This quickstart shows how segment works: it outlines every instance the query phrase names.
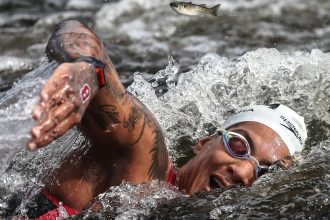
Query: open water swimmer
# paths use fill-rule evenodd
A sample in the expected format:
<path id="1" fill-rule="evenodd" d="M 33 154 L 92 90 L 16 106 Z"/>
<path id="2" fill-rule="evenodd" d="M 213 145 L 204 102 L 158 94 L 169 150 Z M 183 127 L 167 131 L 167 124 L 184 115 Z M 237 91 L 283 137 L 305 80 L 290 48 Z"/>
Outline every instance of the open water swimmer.
<path id="1" fill-rule="evenodd" d="M 325 0 L 270 0 L 239 1 L 225 0 L 164 1 L 118 0 L 71 0 L 67 1 L 49 0 L 24 1 L 18 0 L 0 0 L 0 219 L 117 219 L 328 219 L 330 215 L 330 55 L 329 33 L 330 8 Z"/>
<path id="2" fill-rule="evenodd" d="M 68 214 L 75 214 L 92 205 L 94 198 L 111 186 L 116 186 L 123 182 L 143 183 L 155 180 L 166 181 L 188 194 L 194 194 L 203 191 L 210 191 L 215 188 L 226 188 L 239 184 L 249 186 L 264 173 L 271 165 L 280 161 L 289 166 L 291 154 L 302 151 L 307 135 L 304 119 L 291 109 L 281 104 L 248 106 L 238 110 L 226 120 L 218 132 L 200 139 L 194 146 L 194 157 L 179 169 L 174 168 L 168 153 L 163 132 L 153 114 L 137 99 L 125 89 L 118 78 L 117 72 L 106 52 L 102 43 L 95 33 L 78 21 L 68 20 L 59 24 L 47 45 L 47 57 L 51 60 L 55 60 L 59 65 L 45 84 L 40 94 L 40 101 L 33 109 L 33 116 L 38 122 L 31 130 L 32 137 L 27 146 L 31 150 L 43 147 L 62 135 L 76 124 L 87 135 L 93 144 L 87 153 L 79 150 L 65 159 L 57 170 L 44 179 L 45 191 L 41 193 L 48 198 L 56 197 L 57 201 L 61 201 Z M 53 208 L 44 212 L 37 218 L 45 219 L 59 212 L 59 203 L 55 202 Z M 73 157 L 81 158 L 78 163 L 72 164 Z"/>

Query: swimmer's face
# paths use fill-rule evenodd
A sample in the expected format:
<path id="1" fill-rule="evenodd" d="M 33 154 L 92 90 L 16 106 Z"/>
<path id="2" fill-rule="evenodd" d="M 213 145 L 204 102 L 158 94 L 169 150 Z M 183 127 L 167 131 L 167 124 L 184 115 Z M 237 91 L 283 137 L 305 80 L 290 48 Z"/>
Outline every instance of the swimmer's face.
<path id="1" fill-rule="evenodd" d="M 193 158 L 179 170 L 177 181 L 178 186 L 182 189 L 191 194 L 201 191 L 209 191 L 214 188 L 225 187 L 229 187 L 238 184 L 249 186 L 256 180 L 255 169 L 255 163 L 250 160 L 238 159 L 231 156 L 225 148 L 222 136 L 213 136 L 200 140 L 194 147 L 195 158 Z M 265 165 L 269 166 L 276 161 L 284 158 L 290 155 L 289 151 L 285 144 L 273 130 L 262 124 L 255 122 L 245 122 L 232 126 L 229 130 L 241 134 L 251 141 L 251 155 L 253 156 L 259 161 L 260 165 Z"/>

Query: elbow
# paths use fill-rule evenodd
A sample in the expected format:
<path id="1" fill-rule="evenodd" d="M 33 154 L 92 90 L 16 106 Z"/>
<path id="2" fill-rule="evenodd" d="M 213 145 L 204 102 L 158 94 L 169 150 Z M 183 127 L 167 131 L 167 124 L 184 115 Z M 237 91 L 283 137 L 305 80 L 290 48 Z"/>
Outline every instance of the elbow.
<path id="1" fill-rule="evenodd" d="M 79 20 L 71 19 L 67 19 L 65 20 L 64 20 L 57 24 L 55 28 L 55 33 L 59 32 L 60 31 L 70 30 L 70 29 L 83 26 L 84 27 L 86 26 L 81 22 Z"/>
<path id="2" fill-rule="evenodd" d="M 68 19 L 63 21 L 56 25 L 55 30 L 51 36 L 47 44 L 45 53 L 49 61 L 55 60 L 60 63 L 66 62 L 72 60 L 72 54 L 63 48 L 63 46 L 65 43 L 61 35 L 66 33 L 70 33 L 79 32 L 79 30 L 84 29 L 88 29 L 84 24 L 77 20 L 72 19 Z"/>

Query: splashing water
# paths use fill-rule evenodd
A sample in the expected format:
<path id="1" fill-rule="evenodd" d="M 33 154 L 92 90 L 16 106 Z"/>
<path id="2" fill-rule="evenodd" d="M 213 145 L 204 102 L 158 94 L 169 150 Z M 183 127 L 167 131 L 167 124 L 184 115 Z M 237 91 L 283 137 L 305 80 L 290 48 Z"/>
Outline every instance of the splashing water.
<path id="1" fill-rule="evenodd" d="M 166 69 L 159 71 L 151 81 L 144 80 L 141 74 L 136 73 L 134 82 L 128 89 L 148 106 L 158 119 L 165 132 L 170 153 L 176 163 L 188 155 L 191 148 L 182 144 L 182 137 L 191 140 L 207 134 L 220 125 L 231 112 L 239 107 L 251 104 L 266 104 L 280 102 L 294 108 L 304 116 L 310 129 L 317 122 L 325 131 L 319 139 L 325 142 L 306 146 L 312 150 L 305 158 L 313 158 L 326 170 L 329 153 L 329 99 L 330 54 L 315 50 L 311 52 L 281 53 L 274 49 L 260 49 L 246 54 L 235 61 L 231 61 L 214 53 L 206 54 L 192 71 L 179 73 L 179 67 L 171 57 Z M 12 208 L 10 202 L 14 201 L 22 206 L 42 185 L 39 180 L 57 166 L 74 149 L 88 149 L 89 143 L 77 129 L 73 129 L 65 135 L 45 148 L 33 153 L 29 153 L 23 149 L 28 137 L 28 131 L 33 125 L 30 112 L 42 85 L 57 64 L 42 63 L 40 67 L 26 76 L 1 98 L 1 125 L 9 129 L 1 129 L 1 151 L 8 153 L 1 160 L 2 167 L 0 180 L 2 197 L 0 211 L 7 212 Z M 235 218 L 236 212 L 264 216 L 262 211 L 250 211 L 252 206 L 232 204 L 229 200 L 237 201 L 243 192 L 243 201 L 249 204 L 251 197 L 256 201 L 252 207 L 259 203 L 272 209 L 270 198 L 285 196 L 280 193 L 274 194 L 272 186 L 283 191 L 294 190 L 291 185 L 293 180 L 286 176 L 298 175 L 294 180 L 302 187 L 311 188 L 310 181 L 314 182 L 329 175 L 328 171 L 318 172 L 319 176 L 307 176 L 315 166 L 306 159 L 301 158 L 296 167 L 290 170 L 272 173 L 261 178 L 250 189 L 236 188 L 230 190 L 212 193 L 209 197 L 196 197 L 194 202 L 200 209 L 205 203 L 200 200 L 212 201 L 213 206 L 208 206 L 203 215 L 213 218 L 226 216 Z M 159 183 L 152 183 L 144 185 L 135 185 L 124 183 L 120 186 L 112 187 L 98 198 L 104 207 L 97 217 L 111 216 L 111 218 L 140 217 L 151 215 L 165 215 L 151 210 L 161 210 L 167 207 L 166 199 L 177 198 L 177 206 L 183 208 L 193 208 L 186 202 L 192 200 L 181 196 L 178 192 Z M 319 201 L 329 207 L 327 194 L 330 189 L 319 184 L 319 192 L 310 192 L 305 202 L 310 204 L 311 210 Z M 165 94 L 157 96 L 153 83 L 164 79 L 171 84 Z M 288 213 L 296 209 L 288 204 L 281 209 Z M 269 197 L 268 203 L 259 201 L 263 196 Z M 14 137 L 10 131 L 22 131 Z M 27 192 L 23 198 L 16 191 Z M 215 200 L 216 193 L 220 193 L 220 197 Z M 295 201 L 301 197 L 289 199 Z M 86 217 L 92 212 L 85 212 Z M 325 213 L 323 207 L 320 212 Z M 280 201 L 275 199 L 275 204 Z"/>
<path id="2" fill-rule="evenodd" d="M 225 218 L 236 218 L 240 216 L 279 217 L 288 216 L 304 207 L 296 216 L 303 217 L 321 217 L 329 214 L 329 160 L 330 150 L 329 146 L 330 122 L 329 112 L 330 94 L 330 54 L 315 50 L 311 52 L 282 53 L 274 49 L 260 49 L 248 53 L 232 61 L 213 53 L 206 54 L 195 68 L 187 72 L 180 72 L 178 64 L 171 57 L 167 67 L 157 73 L 152 80 L 145 80 L 139 72 L 135 74 L 134 82 L 128 89 L 149 107 L 159 121 L 164 131 L 171 156 L 177 165 L 188 159 L 191 152 L 191 144 L 194 139 L 208 134 L 218 127 L 231 112 L 239 107 L 251 104 L 267 104 L 281 102 L 295 109 L 304 116 L 308 126 L 310 137 L 303 154 L 296 156 L 296 166 L 286 171 L 275 171 L 262 177 L 250 188 L 237 187 L 229 190 L 220 189 L 208 194 L 203 193 L 189 198 L 185 197 L 175 189 L 169 188 L 165 183 L 153 182 L 147 184 L 137 185 L 126 183 L 113 187 L 98 197 L 103 207 L 98 214 L 89 210 L 80 214 L 85 217 L 92 216 L 101 219 L 106 217 L 122 219 L 131 218 L 160 217 L 166 219 L 178 217 Z M 34 125 L 30 115 L 40 88 L 57 64 L 43 62 L 39 68 L 28 74 L 1 98 L 0 120 L 2 127 L 0 137 L 2 141 L 0 147 L 1 152 L 5 152 L 1 158 L 0 198 L 0 215 L 7 216 L 16 213 L 24 214 L 24 205 L 42 186 L 39 179 L 60 165 L 61 161 L 74 150 L 88 151 L 89 141 L 75 128 L 47 147 L 32 153 L 23 149 L 28 137 L 28 131 Z M 170 84 L 166 93 L 157 96 L 155 82 L 163 81 Z M 279 209 L 285 214 L 273 213 Z M 175 208 L 176 212 L 172 214 L 168 211 Z M 313 210 L 318 210 L 316 214 L 311 214 Z M 175 202 L 168 202 L 171 198 Z"/>
<path id="3" fill-rule="evenodd" d="M 177 188 L 172 186 L 167 183 L 154 180 L 149 183 L 139 184 L 135 184 L 123 182 L 120 186 L 112 187 L 104 193 L 99 195 L 96 201 L 100 204 L 101 208 L 97 211 L 92 211 L 93 208 L 91 208 L 87 211 L 75 217 L 78 219 L 82 217 L 82 216 L 90 218 L 103 219 L 134 219 L 144 217 L 149 214 L 155 208 L 159 205 L 167 201 L 178 197 L 184 195 L 179 192 Z"/>
<path id="4" fill-rule="evenodd" d="M 330 45 L 330 9 L 328 0 L 252 0 L 221 0 L 220 16 L 216 18 L 179 16 L 170 9 L 166 1 L 121 0 L 105 1 L 100 0 L 68 1 L 49 0 L 45 1 L 29 1 L 3 0 L 0 4 L 0 32 L 0 57 L 0 92 L 8 90 L 14 81 L 33 66 L 42 55 L 50 33 L 58 22 L 66 18 L 78 18 L 94 28 L 106 46 L 123 82 L 127 85 L 132 81 L 134 71 L 134 82 L 128 89 L 146 104 L 156 116 L 165 132 L 167 145 L 173 160 L 179 167 L 192 156 L 191 147 L 195 139 L 213 132 L 233 110 L 245 105 L 281 102 L 295 109 L 304 116 L 308 126 L 308 139 L 304 152 L 295 156 L 295 166 L 283 172 L 276 166 L 272 168 L 272 172 L 263 176 L 248 189 L 240 186 L 230 189 L 220 189 L 190 197 L 185 196 L 165 184 L 156 182 L 140 185 L 125 183 L 111 188 L 97 198 L 104 206 L 96 213 L 88 210 L 78 215 L 76 219 L 103 219 L 107 218 L 126 219 L 257 219 L 329 219 L 330 201 L 329 171 L 330 103 L 329 53 Z M 13 88 L 0 96 L 0 219 L 16 215 L 24 215 L 26 204 L 42 185 L 40 179 L 54 170 L 75 150 L 86 152 L 89 148 L 89 141 L 75 128 L 47 147 L 32 153 L 24 151 L 30 128 L 35 124 L 31 117 L 31 110 L 38 97 L 40 88 L 57 64 L 42 62 L 38 68 L 14 84 Z M 195 3 L 214 5 L 214 0 L 196 0 Z M 173 56 L 177 62 L 170 58 L 168 66 L 164 69 L 167 55 Z M 143 78 L 156 73 L 152 79 Z"/>
<path id="5" fill-rule="evenodd" d="M 236 61 L 230 61 L 213 53 L 205 55 L 195 69 L 184 73 L 180 73 L 176 86 L 172 87 L 162 97 L 157 97 L 152 89 L 152 84 L 142 79 L 136 80 L 131 87 L 138 96 L 152 111 L 157 117 L 167 136 L 170 146 L 174 146 L 176 141 L 181 137 L 189 136 L 193 139 L 206 135 L 221 125 L 224 120 L 233 110 L 247 105 L 260 104 L 282 103 L 291 107 L 304 116 L 307 124 L 314 120 L 330 124 L 329 106 L 330 92 L 329 54 L 316 50 L 311 52 L 281 53 L 275 49 L 260 49 L 256 51 L 247 53 Z M 177 72 L 176 64 L 172 71 Z M 169 66 L 173 66 L 171 59 Z M 155 77 L 159 81 L 159 74 Z"/>
<path id="6" fill-rule="evenodd" d="M 38 68 L 25 76 L 19 81 L 15 83 L 12 89 L 3 94 L 0 100 L 0 119 L 1 123 L 0 138 L 1 142 L 0 147 L 1 156 L 0 161 L 0 174 L 1 172 L 0 185 L 1 198 L 0 201 L 0 216 L 5 216 L 13 212 L 24 213 L 24 208 L 30 197 L 36 194 L 42 185 L 40 179 L 47 175 L 61 165 L 61 161 L 75 149 L 84 150 L 84 147 L 88 148 L 88 140 L 75 128 L 51 144 L 49 148 L 44 148 L 32 153 L 25 150 L 27 142 L 30 137 L 29 133 L 35 122 L 32 118 L 31 110 L 38 99 L 38 95 L 43 85 L 58 64 L 54 63 L 49 63 L 44 59 Z M 18 202 L 20 209 L 14 210 Z"/>
<path id="7" fill-rule="evenodd" d="M 251 104 L 266 104 L 280 102 L 295 109 L 304 116 L 308 126 L 309 137 L 304 153 L 295 156 L 296 165 L 285 172 L 275 167 L 271 173 L 263 176 L 251 188 L 237 187 L 228 190 L 220 189 L 210 193 L 203 193 L 188 198 L 165 184 L 156 182 L 140 185 L 125 183 L 111 188 L 97 198 L 104 206 L 97 214 L 89 210 L 78 215 L 78 219 L 89 218 L 102 219 L 106 218 L 129 219 L 139 218 L 184 219 L 253 219 L 257 218 L 272 219 L 328 219 L 330 215 L 329 157 L 330 133 L 330 91 L 329 60 L 330 30 L 329 3 L 325 0 L 261 0 L 221 0 L 221 18 L 191 18 L 175 15 L 168 6 L 168 2 L 159 0 L 150 1 L 134 0 L 110 1 L 103 5 L 103 1 L 87 0 L 82 5 L 80 1 L 57 1 L 47 0 L 41 9 L 56 8 L 39 14 L 35 8 L 29 8 L 29 14 L 10 16 L 6 11 L 0 15 L 2 57 L 4 62 L 0 63 L 1 91 L 10 87 L 12 79 L 29 70 L 35 58 L 43 53 L 48 36 L 55 24 L 64 18 L 79 17 L 93 25 L 106 44 L 110 41 L 112 46 L 107 46 L 123 79 L 127 82 L 136 70 L 142 72 L 134 74 L 134 82 L 128 89 L 146 104 L 156 116 L 165 132 L 167 145 L 173 160 L 179 166 L 191 157 L 191 146 L 195 139 L 211 133 L 237 108 Z M 0 95 L 0 218 L 24 213 L 25 204 L 42 186 L 40 179 L 57 168 L 73 150 L 88 151 L 89 141 L 75 128 L 47 147 L 32 153 L 24 150 L 30 129 L 34 123 L 31 117 L 31 110 L 38 97 L 40 88 L 57 64 L 42 62 L 39 67 L 14 85 L 12 89 Z M 18 1 L 18 11 L 42 1 L 26 2 Z M 165 68 L 164 57 L 170 54 L 179 62 L 169 57 L 169 65 Z M 150 74 L 157 72 L 151 80 L 142 78 L 146 72 Z M 213 0 L 199 0 L 195 3 L 215 4 Z M 0 5 L 15 4 L 14 0 L 3 0 Z M 275 47 L 279 49 L 267 49 L 262 47 Z M 28 28 L 19 24 L 28 23 Z M 322 50 L 310 50 L 314 48 L 322 48 Z"/>

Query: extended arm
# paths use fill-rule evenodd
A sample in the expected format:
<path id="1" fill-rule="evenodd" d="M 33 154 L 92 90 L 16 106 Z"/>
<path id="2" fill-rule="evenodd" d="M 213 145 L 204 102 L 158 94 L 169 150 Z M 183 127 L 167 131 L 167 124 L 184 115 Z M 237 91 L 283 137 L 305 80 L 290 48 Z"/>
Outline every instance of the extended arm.
<path id="1" fill-rule="evenodd" d="M 103 158 L 111 157 L 113 150 L 122 151 L 132 163 L 144 163 L 148 165 L 148 173 L 149 179 L 165 179 L 168 167 L 168 155 L 161 129 L 150 111 L 124 88 L 120 81 L 116 71 L 98 37 L 78 21 L 71 20 L 60 23 L 49 41 L 46 52 L 49 59 L 54 60 L 61 63 L 52 76 L 47 82 L 41 93 L 40 101 L 34 110 L 33 114 L 38 123 L 32 130 L 32 138 L 28 145 L 30 149 L 41 147 L 60 136 L 75 125 L 80 124 L 88 136 L 93 139 L 96 151 Z M 81 56 L 92 56 L 106 64 L 106 72 L 107 84 L 102 88 L 98 89 L 97 76 L 93 66 L 85 62 L 72 62 Z"/>

